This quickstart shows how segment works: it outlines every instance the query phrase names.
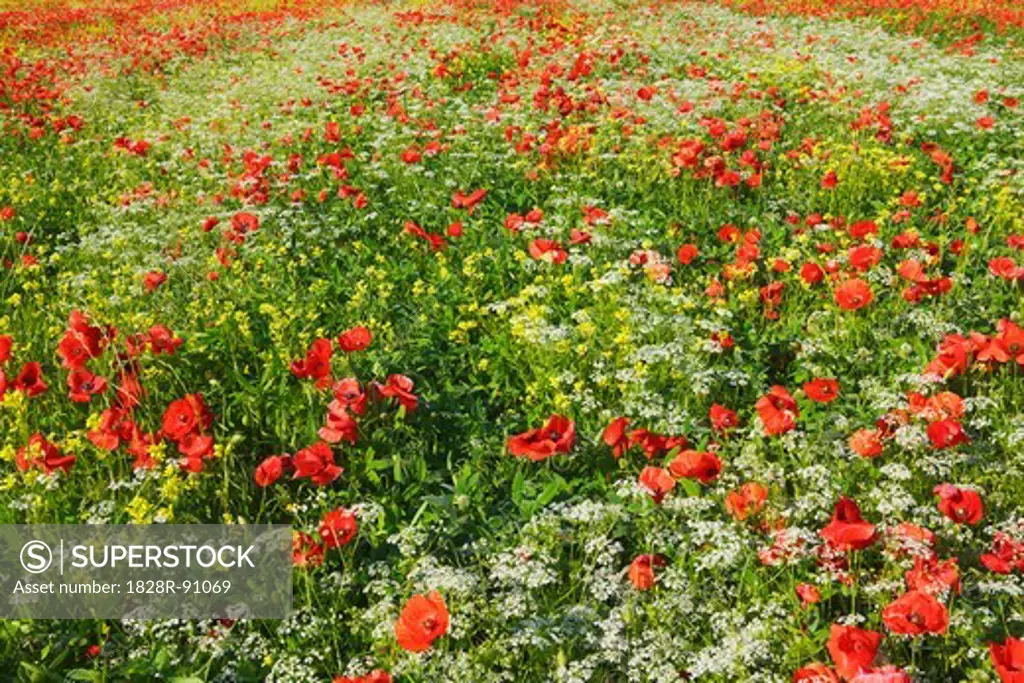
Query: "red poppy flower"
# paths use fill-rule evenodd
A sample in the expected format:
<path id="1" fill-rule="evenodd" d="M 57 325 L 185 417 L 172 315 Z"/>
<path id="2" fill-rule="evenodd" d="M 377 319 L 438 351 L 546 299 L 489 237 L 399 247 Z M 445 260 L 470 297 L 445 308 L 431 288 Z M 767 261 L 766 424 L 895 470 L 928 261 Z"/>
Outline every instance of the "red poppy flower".
<path id="1" fill-rule="evenodd" d="M 776 385 L 771 388 L 769 393 L 760 398 L 755 405 L 764 428 L 764 433 L 768 436 L 777 436 L 794 429 L 796 425 L 795 420 L 799 415 L 799 410 L 796 402 L 784 387 Z"/>
<path id="2" fill-rule="evenodd" d="M 93 395 L 101 394 L 107 389 L 107 380 L 100 376 L 96 375 L 85 369 L 78 369 L 71 372 L 67 378 L 67 382 L 69 389 L 69 397 L 73 402 L 88 403 Z"/>
<path id="3" fill-rule="evenodd" d="M 314 341 L 307 352 L 305 358 L 293 361 L 291 365 L 291 371 L 298 379 L 315 379 L 318 387 L 326 387 L 330 380 L 332 348 L 330 340 L 325 338 L 319 338 Z"/>
<path id="4" fill-rule="evenodd" d="M 398 645 L 409 652 L 422 652 L 427 650 L 435 640 L 447 632 L 449 624 L 449 613 L 442 597 L 436 590 L 425 596 L 420 594 L 412 596 L 403 608 L 395 625 L 395 634 Z"/>
<path id="5" fill-rule="evenodd" d="M 847 255 L 851 267 L 858 271 L 865 272 L 869 270 L 879 263 L 883 254 L 880 248 L 870 245 L 860 245 L 849 248 Z"/>
<path id="6" fill-rule="evenodd" d="M 22 366 L 22 372 L 18 373 L 11 385 L 15 391 L 24 391 L 26 396 L 33 397 L 45 392 L 49 387 L 43 380 L 43 371 L 37 361 L 33 360 Z"/>
<path id="7" fill-rule="evenodd" d="M 720 459 L 711 452 L 700 452 L 692 450 L 684 450 L 673 459 L 669 466 L 669 470 L 672 476 L 679 478 L 693 478 L 707 485 L 717 479 L 722 469 L 722 464 Z"/>
<path id="8" fill-rule="evenodd" d="M 822 403 L 828 403 L 836 399 L 839 394 L 839 382 L 833 379 L 822 379 L 818 378 L 804 384 L 803 389 L 806 396 L 812 401 Z"/>
<path id="9" fill-rule="evenodd" d="M 822 663 L 818 662 L 814 662 L 795 671 L 792 677 L 792 683 L 839 683 L 839 679 L 834 670 Z"/>
<path id="10" fill-rule="evenodd" d="M 1008 636 L 1002 643 L 990 643 L 989 650 L 992 664 L 1003 683 L 1024 683 L 1024 640 Z"/>
<path id="11" fill-rule="evenodd" d="M 407 412 L 412 412 L 416 410 L 418 406 L 418 398 L 413 392 L 414 384 L 413 380 L 403 375 L 397 374 L 392 374 L 387 377 L 385 385 L 375 385 L 378 396 L 396 398 L 401 406 L 403 406 Z"/>
<path id="12" fill-rule="evenodd" d="M 149 293 L 153 292 L 167 280 L 167 275 L 160 271 L 149 271 L 144 277 L 144 287 L 146 292 Z"/>
<path id="13" fill-rule="evenodd" d="M 486 197 L 488 190 L 482 188 L 474 191 L 467 195 L 459 191 L 455 192 L 452 197 L 452 207 L 459 208 L 467 209 L 471 214 L 476 205 Z"/>
<path id="14" fill-rule="evenodd" d="M 78 369 L 84 367 L 87 361 L 100 355 L 102 351 L 103 331 L 98 327 L 90 325 L 85 315 L 77 311 L 73 311 L 69 318 L 69 326 L 58 345 L 58 353 L 62 359 L 62 364 L 69 369 Z"/>
<path id="15" fill-rule="evenodd" d="M 6 363 L 12 356 L 13 338 L 9 335 L 0 335 L 0 365 Z"/>
<path id="16" fill-rule="evenodd" d="M 969 443 L 969 439 L 963 430 L 959 421 L 951 419 L 945 419 L 930 423 L 927 428 L 927 434 L 933 448 L 939 449 L 943 449 L 952 447 L 962 443 Z"/>
<path id="17" fill-rule="evenodd" d="M 647 458 L 652 459 L 661 453 L 666 450 L 667 438 L 652 432 L 646 429 L 635 429 L 630 432 L 628 436 L 628 440 L 630 447 L 635 446 L 640 446 Z"/>
<path id="18" fill-rule="evenodd" d="M 589 232 L 573 228 L 570 232 L 570 245 L 579 246 L 590 244 L 592 240 L 592 234 Z"/>
<path id="19" fill-rule="evenodd" d="M 991 571 L 1001 574 L 1008 574 L 1015 570 L 1024 571 L 1024 542 L 1016 540 L 1004 532 L 996 532 L 991 548 L 991 552 L 982 555 L 980 559 L 983 565 Z"/>
<path id="20" fill-rule="evenodd" d="M 873 299 L 873 294 L 868 282 L 855 278 L 846 281 L 836 287 L 834 293 L 835 303 L 845 310 L 858 310 L 870 304 Z"/>
<path id="21" fill-rule="evenodd" d="M 346 441 L 351 444 L 355 444 L 358 436 L 357 423 L 348 413 L 346 404 L 334 399 L 329 405 L 325 426 L 318 431 L 320 438 L 329 443 L 337 443 L 341 441 Z"/>
<path id="22" fill-rule="evenodd" d="M 359 381 L 352 377 L 339 380 L 333 385 L 332 389 L 335 400 L 352 412 L 357 415 L 364 415 L 367 401 L 367 396 L 360 386 Z"/>
<path id="23" fill-rule="evenodd" d="M 803 265 L 800 270 L 800 276 L 802 280 L 809 285 L 817 284 L 824 279 L 824 271 L 817 263 L 809 262 Z"/>
<path id="24" fill-rule="evenodd" d="M 665 559 L 658 555 L 645 554 L 636 556 L 631 563 L 628 570 L 628 575 L 631 582 L 636 589 L 642 591 L 646 591 L 653 587 L 656 582 L 655 568 L 665 567 Z"/>
<path id="25" fill-rule="evenodd" d="M 833 624 L 830 629 L 830 637 L 826 647 L 835 665 L 836 670 L 842 678 L 851 679 L 860 673 L 870 668 L 875 659 L 878 649 L 884 635 L 880 633 L 851 626 Z"/>
<path id="26" fill-rule="evenodd" d="M 569 453 L 575 441 L 575 424 L 566 417 L 559 415 L 552 415 L 541 429 L 530 430 L 521 434 L 510 437 L 507 442 L 507 447 L 510 454 L 517 457 L 526 457 L 534 461 L 541 461 L 557 453 Z"/>
<path id="27" fill-rule="evenodd" d="M 162 420 L 162 432 L 164 436 L 174 441 L 179 441 L 192 432 L 198 429 L 207 430 L 212 425 L 213 417 L 205 405 L 201 394 L 195 393 L 174 401 L 170 403 L 164 413 Z"/>
<path id="28" fill-rule="evenodd" d="M 257 231 L 260 226 L 260 221 L 259 217 L 251 213 L 245 212 L 239 212 L 232 216 L 230 230 L 226 233 L 229 239 L 236 242 L 242 241 L 247 234 Z"/>
<path id="29" fill-rule="evenodd" d="M 612 448 L 613 456 L 618 459 L 630 447 L 630 441 L 626 436 L 626 429 L 631 421 L 625 417 L 619 417 L 612 420 L 603 432 L 602 437 L 603 442 Z"/>
<path id="30" fill-rule="evenodd" d="M 749 482 L 744 484 L 738 489 L 730 492 L 726 495 L 724 503 L 727 512 L 738 521 L 742 521 L 751 515 L 755 515 L 763 508 L 768 496 L 768 491 L 764 486 L 756 482 Z"/>
<path id="31" fill-rule="evenodd" d="M 389 672 L 378 669 L 362 676 L 351 677 L 345 676 L 335 676 L 330 683 L 392 683 L 393 680 Z"/>
<path id="32" fill-rule="evenodd" d="M 709 418 L 714 430 L 722 433 L 727 432 L 738 425 L 738 418 L 737 413 L 719 404 L 713 403 L 709 411 Z"/>
<path id="33" fill-rule="evenodd" d="M 335 465 L 333 452 L 328 444 L 323 442 L 318 442 L 308 447 L 297 451 L 292 458 L 292 464 L 295 469 L 293 477 L 297 479 L 308 477 L 315 484 L 319 486 L 327 485 L 337 479 L 344 471 L 342 467 Z"/>
<path id="34" fill-rule="evenodd" d="M 179 452 L 185 457 L 180 463 L 182 469 L 191 472 L 200 472 L 202 468 L 202 460 L 213 456 L 214 441 L 212 437 L 193 432 L 184 436 L 177 444 Z"/>
<path id="35" fill-rule="evenodd" d="M 354 538 L 358 530 L 357 519 L 353 513 L 340 507 L 329 512 L 325 515 L 318 528 L 318 533 L 326 548 L 335 548 L 346 545 Z"/>
<path id="36" fill-rule="evenodd" d="M 324 547 L 320 544 L 310 535 L 304 532 L 297 531 L 293 532 L 292 545 L 292 551 L 293 565 L 299 567 L 308 567 L 319 566 L 323 563 L 324 555 Z"/>
<path id="37" fill-rule="evenodd" d="M 174 334 L 170 329 L 163 325 L 158 324 L 151 327 L 148 331 L 146 340 L 151 350 L 154 355 L 173 355 L 181 345 L 183 343 L 181 338 L 174 336 Z"/>
<path id="38" fill-rule="evenodd" d="M 653 499 L 655 503 L 660 503 L 666 494 L 670 492 L 676 485 L 676 481 L 667 470 L 659 467 L 651 466 L 644 467 L 639 476 L 639 483 Z"/>
<path id="39" fill-rule="evenodd" d="M 945 606 L 929 593 L 921 591 L 911 590 L 883 609 L 882 618 L 888 629 L 894 633 L 914 636 L 926 633 L 937 634 L 945 633 L 949 624 L 949 615 Z"/>
<path id="40" fill-rule="evenodd" d="M 980 496 L 977 491 L 959 488 L 949 484 L 940 484 L 934 488 L 934 493 L 939 496 L 938 508 L 942 514 L 957 524 L 975 525 L 981 520 L 984 514 L 984 506 Z"/>
<path id="41" fill-rule="evenodd" d="M 904 671 L 892 665 L 887 665 L 883 667 L 862 672 L 850 680 L 850 683 L 913 683 L 913 679 Z"/>
<path id="42" fill-rule="evenodd" d="M 844 497 L 836 503 L 833 516 L 829 524 L 820 531 L 819 535 L 828 542 L 831 547 L 842 552 L 867 548 L 874 543 L 876 536 L 875 526 L 864 520 L 856 503 L 852 500 Z"/>
<path id="43" fill-rule="evenodd" d="M 35 433 L 29 437 L 27 445 L 17 451 L 15 461 L 17 468 L 21 471 L 26 471 L 34 467 L 40 469 L 46 474 L 50 474 L 58 469 L 67 474 L 75 463 L 76 458 L 73 454 L 63 455 L 58 448 L 39 433 Z"/>
<path id="44" fill-rule="evenodd" d="M 254 473 L 254 479 L 257 486 L 264 488 L 276 482 L 282 475 L 286 465 L 289 461 L 289 456 L 285 455 L 274 455 L 266 458 L 258 465 Z"/>
<path id="45" fill-rule="evenodd" d="M 820 601 L 821 597 L 819 590 L 813 585 L 805 583 L 800 583 L 795 588 L 795 592 L 799 599 L 801 600 L 802 606 L 807 607 L 808 605 L 817 603 Z"/>
<path id="46" fill-rule="evenodd" d="M 684 265 L 688 265 L 698 256 L 699 252 L 698 248 L 695 244 L 689 243 L 681 246 L 678 250 L 676 256 L 680 264 Z"/>
<path id="47" fill-rule="evenodd" d="M 874 458 L 882 455 L 884 448 L 881 431 L 874 429 L 860 429 L 853 433 L 849 439 L 849 445 L 852 450 L 862 457 L 869 458 Z"/>
<path id="48" fill-rule="evenodd" d="M 949 590 L 955 593 L 960 593 L 960 576 L 957 558 L 953 557 L 941 562 L 935 557 L 926 558 L 918 556 L 915 560 L 914 567 L 906 572 L 905 579 L 909 590 L 925 592 L 931 594 L 939 594 Z"/>
<path id="49" fill-rule="evenodd" d="M 529 252 L 532 258 L 536 260 L 545 260 L 553 264 L 560 264 L 565 262 L 568 257 L 568 253 L 558 242 L 548 239 L 539 238 L 532 241 L 529 246 Z"/>

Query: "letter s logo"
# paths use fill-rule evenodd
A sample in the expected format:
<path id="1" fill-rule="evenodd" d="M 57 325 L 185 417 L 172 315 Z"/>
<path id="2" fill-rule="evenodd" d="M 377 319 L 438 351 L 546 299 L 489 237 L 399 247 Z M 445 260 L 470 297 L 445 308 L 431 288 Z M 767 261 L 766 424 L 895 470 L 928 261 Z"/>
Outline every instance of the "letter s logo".
<path id="1" fill-rule="evenodd" d="M 37 574 L 47 570 L 52 563 L 52 553 L 48 545 L 42 541 L 34 540 L 25 544 L 21 550 L 20 557 L 21 563 L 24 569 L 30 573 Z"/>

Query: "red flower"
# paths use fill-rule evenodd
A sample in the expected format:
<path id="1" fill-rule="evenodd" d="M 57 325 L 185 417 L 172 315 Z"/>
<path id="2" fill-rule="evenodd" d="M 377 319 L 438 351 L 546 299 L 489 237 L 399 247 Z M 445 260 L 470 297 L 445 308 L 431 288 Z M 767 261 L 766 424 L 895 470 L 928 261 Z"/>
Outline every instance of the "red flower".
<path id="1" fill-rule="evenodd" d="M 768 496 L 768 491 L 764 486 L 756 482 L 749 482 L 744 484 L 737 490 L 731 491 L 726 495 L 724 504 L 727 512 L 738 521 L 742 521 L 751 515 L 755 515 L 763 508 Z"/>
<path id="2" fill-rule="evenodd" d="M 304 532 L 293 532 L 292 547 L 293 566 L 302 567 L 319 566 L 323 563 L 324 555 L 324 547 L 320 544 L 310 535 Z"/>
<path id="3" fill-rule="evenodd" d="M 720 459 L 711 452 L 700 452 L 692 450 L 684 450 L 673 459 L 669 466 L 670 473 L 675 477 L 694 478 L 704 484 L 708 484 L 717 479 L 722 469 L 722 464 Z"/>
<path id="4" fill-rule="evenodd" d="M 641 486 L 653 499 L 655 503 L 660 503 L 666 494 L 670 492 L 675 486 L 676 482 L 668 471 L 660 467 L 646 466 L 641 472 L 639 476 L 639 482 Z"/>
<path id="5" fill-rule="evenodd" d="M 824 664 L 818 662 L 814 662 L 795 671 L 792 677 L 792 683 L 839 683 L 839 679 L 834 670 Z"/>
<path id="6" fill-rule="evenodd" d="M 8 335 L 0 335 L 0 365 L 6 363 L 12 356 L 13 338 Z"/>
<path id="7" fill-rule="evenodd" d="M 689 243 L 681 246 L 678 250 L 676 256 L 681 265 L 688 265 L 698 256 L 699 252 L 698 248 L 695 244 Z"/>
<path id="8" fill-rule="evenodd" d="M 568 252 L 557 242 L 549 239 L 539 238 L 532 241 L 529 247 L 529 252 L 532 258 L 536 260 L 546 260 L 554 264 L 559 264 L 563 263 L 567 260 Z"/>
<path id="9" fill-rule="evenodd" d="M 891 665 L 888 665 L 883 667 L 860 673 L 850 680 L 850 683 L 913 683 L 913 679 L 905 672 Z"/>
<path id="10" fill-rule="evenodd" d="M 738 420 L 737 413 L 719 404 L 713 403 L 709 411 L 709 418 L 714 430 L 723 433 L 727 432 L 738 425 Z"/>
<path id="11" fill-rule="evenodd" d="M 344 471 L 342 467 L 335 465 L 333 452 L 328 444 L 323 442 L 318 442 L 296 452 L 292 458 L 292 463 L 295 469 L 294 478 L 303 478 L 308 477 L 315 484 L 319 486 L 327 485 L 337 479 Z"/>
<path id="12" fill-rule="evenodd" d="M 417 409 L 418 403 L 418 399 L 416 395 L 412 393 L 414 386 L 413 380 L 403 375 L 397 374 L 388 375 L 385 386 L 376 385 L 376 390 L 378 395 L 384 397 L 392 397 L 397 399 L 400 405 L 404 407 L 406 411 L 411 413 Z"/>
<path id="13" fill-rule="evenodd" d="M 412 596 L 403 608 L 395 625 L 395 634 L 398 645 L 409 652 L 421 652 L 429 649 L 432 643 L 447 632 L 450 618 L 444 600 L 436 590 L 425 596 L 420 594 Z"/>
<path id="14" fill-rule="evenodd" d="M 317 379 L 317 386 L 322 388 L 328 384 L 330 380 L 332 349 L 330 339 L 320 338 L 313 342 L 304 359 L 293 361 L 291 365 L 291 371 L 298 379 Z"/>
<path id="15" fill-rule="evenodd" d="M 363 415 L 366 409 L 367 397 L 355 378 L 344 378 L 335 383 L 332 389 L 335 400 L 348 409 L 357 415 Z"/>
<path id="16" fill-rule="evenodd" d="M 338 338 L 337 342 L 339 349 L 346 353 L 364 350 L 369 346 L 372 340 L 372 334 L 365 326 L 357 326 L 342 333 Z"/>
<path id="17" fill-rule="evenodd" d="M 358 435 L 356 421 L 348 413 L 346 405 L 335 399 L 329 404 L 326 425 L 317 432 L 320 438 L 329 443 L 337 443 L 341 441 L 346 441 L 351 444 L 356 443 Z"/>
<path id="18" fill-rule="evenodd" d="M 146 273 L 144 280 L 144 287 L 146 292 L 150 293 L 154 291 L 167 280 L 167 275 L 160 271 L 151 271 Z"/>
<path id="19" fill-rule="evenodd" d="M 636 589 L 642 591 L 646 591 L 653 587 L 656 582 L 656 578 L 654 569 L 665 566 L 665 559 L 657 555 L 643 554 L 636 557 L 631 563 L 628 570 L 628 575 L 631 582 Z"/>
<path id="20" fill-rule="evenodd" d="M 253 214 L 245 212 L 240 212 L 231 217 L 231 228 L 226 234 L 229 239 L 236 242 L 242 241 L 247 234 L 257 231 L 260 226 L 260 221 L 259 217 Z"/>
<path id="21" fill-rule="evenodd" d="M 326 548 L 335 548 L 346 545 L 354 538 L 358 530 L 358 525 L 355 515 L 346 509 L 340 507 L 329 512 L 325 515 L 318 528 L 318 533 Z"/>
<path id="22" fill-rule="evenodd" d="M 530 430 L 521 434 L 510 437 L 507 442 L 507 447 L 510 454 L 517 457 L 526 457 L 533 461 L 541 461 L 557 453 L 569 453 L 575 441 L 575 424 L 566 417 L 559 415 L 552 415 L 541 429 Z"/>
<path id="23" fill-rule="evenodd" d="M 592 240 L 592 234 L 589 232 L 573 228 L 570 232 L 570 243 L 574 246 L 580 246 L 589 244 Z"/>
<path id="24" fill-rule="evenodd" d="M 927 428 L 927 434 L 933 448 L 940 449 L 950 448 L 961 443 L 969 443 L 969 439 L 963 430 L 961 424 L 957 420 L 951 419 L 944 419 L 930 423 Z"/>
<path id="25" fill-rule="evenodd" d="M 905 579 L 909 590 L 937 594 L 950 590 L 956 593 L 960 593 L 960 576 L 957 558 L 953 557 L 941 562 L 935 557 L 925 558 L 918 556 L 915 560 L 914 568 L 906 572 Z"/>
<path id="26" fill-rule="evenodd" d="M 766 436 L 778 436 L 795 428 L 795 420 L 799 415 L 799 410 L 796 402 L 784 387 L 776 385 L 771 388 L 768 394 L 759 399 L 755 405 L 763 425 Z"/>
<path id="27" fill-rule="evenodd" d="M 994 537 L 990 553 L 983 554 L 980 558 L 983 565 L 991 571 L 1001 574 L 1008 574 L 1015 570 L 1024 571 L 1024 542 L 1017 541 L 1004 532 L 997 532 Z"/>
<path id="28" fill-rule="evenodd" d="M 188 434 L 198 429 L 207 430 L 212 425 L 213 417 L 205 405 L 201 394 L 196 393 L 188 395 L 169 404 L 162 417 L 162 432 L 164 436 L 174 441 L 180 441 Z"/>
<path id="29" fill-rule="evenodd" d="M 341 676 L 335 676 L 330 683 L 392 683 L 393 679 L 389 673 L 381 669 L 377 669 L 362 676 L 353 677 Z"/>
<path id="30" fill-rule="evenodd" d="M 478 203 L 485 198 L 489 191 L 481 188 L 474 191 L 467 195 L 459 191 L 455 192 L 452 197 L 452 206 L 455 208 L 461 208 L 466 209 L 471 213 Z"/>
<path id="31" fill-rule="evenodd" d="M 824 278 L 824 271 L 820 266 L 812 262 L 808 262 L 801 267 L 800 274 L 801 279 L 810 286 L 821 282 Z"/>
<path id="32" fill-rule="evenodd" d="M 820 601 L 821 597 L 820 593 L 816 587 L 810 584 L 804 583 L 800 583 L 795 587 L 795 591 L 803 606 L 806 607 L 811 604 L 814 604 Z"/>
<path id="33" fill-rule="evenodd" d="M 71 372 L 67 378 L 67 382 L 69 389 L 69 396 L 73 402 L 88 403 L 93 395 L 100 394 L 106 390 L 107 386 L 107 382 L 105 378 L 96 375 L 85 369 L 78 369 Z"/>
<path id="34" fill-rule="evenodd" d="M 812 401 L 822 403 L 828 403 L 836 399 L 839 394 L 839 382 L 833 379 L 822 379 L 818 378 L 806 383 L 803 386 L 804 394 Z"/>
<path id="35" fill-rule="evenodd" d="M 102 351 L 103 331 L 98 327 L 89 325 L 87 318 L 78 311 L 72 311 L 69 320 L 69 327 L 62 338 L 58 345 L 58 353 L 61 357 L 64 367 L 71 369 L 78 369 L 83 367 L 87 361 L 100 355 Z"/>
<path id="36" fill-rule="evenodd" d="M 876 429 L 860 429 L 853 433 L 849 439 L 849 445 L 852 450 L 862 457 L 869 458 L 879 457 L 883 453 L 884 447 L 881 432 Z"/>
<path id="37" fill-rule="evenodd" d="M 830 637 L 826 647 L 835 665 L 836 670 L 842 678 L 851 679 L 863 671 L 869 669 L 874 660 L 883 637 L 881 633 L 863 629 L 853 626 L 845 626 L 837 624 L 833 624 L 830 629 Z"/>
<path id="38" fill-rule="evenodd" d="M 619 417 L 612 420 L 603 432 L 602 437 L 603 442 L 612 448 L 613 456 L 618 459 L 630 447 L 630 441 L 626 436 L 625 431 L 630 422 L 629 418 L 623 417 Z"/>
<path id="39" fill-rule="evenodd" d="M 820 531 L 819 535 L 828 542 L 831 547 L 842 552 L 864 549 L 872 545 L 876 537 L 875 527 L 861 517 L 861 513 L 856 503 L 852 500 L 844 497 L 836 503 L 833 516 L 829 524 Z"/>
<path id="40" fill-rule="evenodd" d="M 255 482 L 260 488 L 264 488 L 276 482 L 282 475 L 286 465 L 289 461 L 289 456 L 283 455 L 274 455 L 266 458 L 258 465 L 254 473 L 254 478 Z"/>
<path id="41" fill-rule="evenodd" d="M 991 661 L 998 675 L 1003 683 L 1024 683 L 1024 640 L 1012 637 L 1007 637 L 1002 644 L 990 643 L 989 649 Z"/>
<path id="42" fill-rule="evenodd" d="M 147 333 L 147 341 L 153 354 L 158 355 L 166 354 L 173 355 L 182 343 L 182 339 L 174 336 L 174 333 L 170 329 L 163 325 L 158 324 L 151 327 Z"/>
<path id="43" fill-rule="evenodd" d="M 869 285 L 865 281 L 855 278 L 846 281 L 836 287 L 834 293 L 834 299 L 837 305 L 846 310 L 858 310 L 870 304 L 873 299 L 873 294 Z"/>
<path id="44" fill-rule="evenodd" d="M 39 432 L 30 436 L 26 446 L 18 450 L 15 461 L 17 468 L 21 471 L 26 471 L 33 467 L 40 469 L 46 474 L 50 474 L 58 469 L 67 474 L 75 463 L 76 458 L 73 454 L 63 455 L 57 447 L 46 439 Z"/>
<path id="45" fill-rule="evenodd" d="M 949 615 L 945 606 L 929 593 L 921 591 L 911 590 L 883 609 L 882 616 L 885 625 L 894 633 L 916 636 L 926 633 L 937 634 L 945 633 L 949 624 Z"/>
<path id="46" fill-rule="evenodd" d="M 957 524 L 975 525 L 982 519 L 984 512 L 984 507 L 980 496 L 977 491 L 959 488 L 949 484 L 940 484 L 934 488 L 934 493 L 939 496 L 938 508 L 942 514 Z"/>

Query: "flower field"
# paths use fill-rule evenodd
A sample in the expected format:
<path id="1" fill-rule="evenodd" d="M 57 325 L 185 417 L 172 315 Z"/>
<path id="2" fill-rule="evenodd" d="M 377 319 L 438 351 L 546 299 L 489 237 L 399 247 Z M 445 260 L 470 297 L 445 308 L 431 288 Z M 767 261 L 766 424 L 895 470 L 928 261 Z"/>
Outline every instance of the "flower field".
<path id="1" fill-rule="evenodd" d="M 293 526 L 294 611 L 287 620 L 121 621 L 0 620 L 0 681 L 525 682 L 1024 683 L 1024 47 L 1024 7 L 1011 0 L 640 0 L 357 3 L 262 0 L 0 0 L 0 523 L 279 523 Z"/>

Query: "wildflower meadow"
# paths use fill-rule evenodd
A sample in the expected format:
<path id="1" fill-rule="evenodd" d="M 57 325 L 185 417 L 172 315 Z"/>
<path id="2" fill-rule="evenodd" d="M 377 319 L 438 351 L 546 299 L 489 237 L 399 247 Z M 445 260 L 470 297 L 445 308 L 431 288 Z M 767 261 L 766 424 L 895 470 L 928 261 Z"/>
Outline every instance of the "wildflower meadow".
<path id="1" fill-rule="evenodd" d="M 0 522 L 8 524 L 282 524 L 292 526 L 293 608 L 287 619 L 0 620 L 0 680 L 333 683 L 675 682 L 828 683 L 1024 683 L 1024 6 L 1015 0 L 485 0 L 363 2 L 324 0 L 0 0 Z"/>

